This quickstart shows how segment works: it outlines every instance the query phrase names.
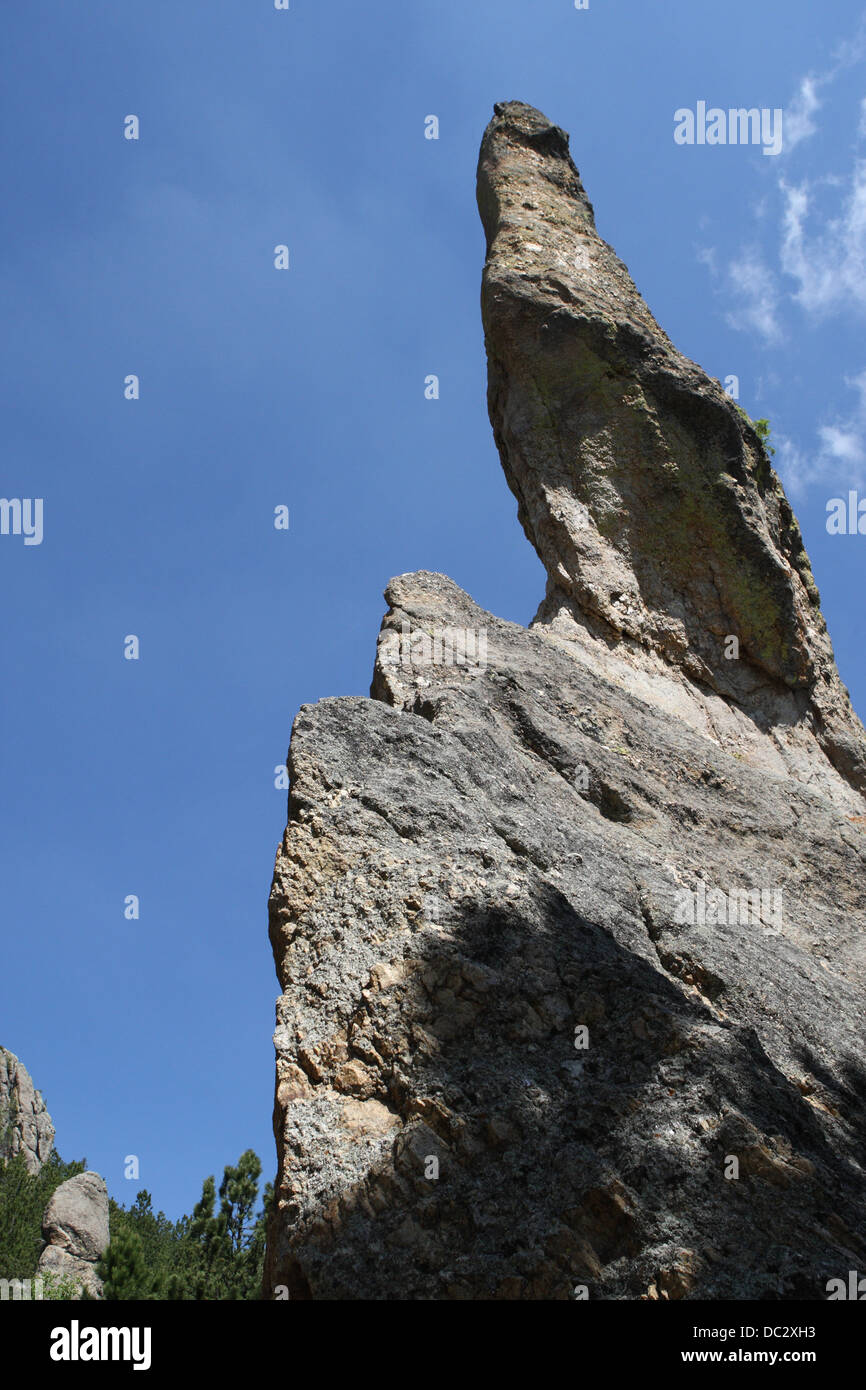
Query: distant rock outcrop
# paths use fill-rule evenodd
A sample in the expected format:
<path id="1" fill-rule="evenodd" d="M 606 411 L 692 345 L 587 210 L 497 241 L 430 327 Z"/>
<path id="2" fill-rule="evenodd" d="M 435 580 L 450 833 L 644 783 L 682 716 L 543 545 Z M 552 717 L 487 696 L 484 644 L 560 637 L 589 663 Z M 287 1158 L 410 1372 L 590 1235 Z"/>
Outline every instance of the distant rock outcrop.
<path id="1" fill-rule="evenodd" d="M 105 1181 L 98 1173 L 86 1171 L 68 1179 L 56 1189 L 47 1207 L 43 1220 L 43 1237 L 46 1243 L 39 1260 L 38 1274 L 73 1280 L 95 1297 L 101 1296 L 102 1285 L 96 1272 L 96 1265 L 109 1244 L 109 1201 Z"/>
<path id="2" fill-rule="evenodd" d="M 74 1176 L 56 1187 L 43 1216 L 42 1233 L 45 1244 L 39 1259 L 37 1274 L 72 1281 L 98 1299 L 103 1288 L 96 1272 L 96 1265 L 109 1243 L 109 1203 L 105 1180 L 97 1173 L 88 1171 Z M 55 1131 L 41 1094 L 35 1090 L 30 1075 L 15 1055 L 0 1047 L 0 1138 L 5 1138 L 3 1158 L 10 1158 L 20 1151 L 32 1176 L 37 1174 L 52 1152 Z"/>
<path id="3" fill-rule="evenodd" d="M 825 1299 L 828 1281 L 866 1267 L 864 1004 L 866 1000 L 866 804 L 863 799 L 866 737 L 839 679 L 798 527 L 758 436 L 713 380 L 672 348 L 611 249 L 600 240 L 563 132 L 530 106 L 499 105 L 482 144 L 477 193 L 488 240 L 483 295 L 493 429 L 523 525 L 549 572 L 547 596 L 529 629 L 492 617 L 441 574 L 404 574 L 390 584 L 370 699 L 328 699 L 300 710 L 291 733 L 289 814 L 270 893 L 270 933 L 282 994 L 277 1007 L 275 1129 L 279 1165 L 264 1288 L 302 1299 Z"/>
<path id="4" fill-rule="evenodd" d="M 35 1089 L 28 1071 L 14 1054 L 0 1047 L 0 1141 L 3 1145 L 2 1158 L 9 1158 L 19 1152 L 23 1154 L 28 1171 L 32 1174 L 37 1173 L 50 1154 L 53 1147 L 55 1131 L 41 1093 Z"/>

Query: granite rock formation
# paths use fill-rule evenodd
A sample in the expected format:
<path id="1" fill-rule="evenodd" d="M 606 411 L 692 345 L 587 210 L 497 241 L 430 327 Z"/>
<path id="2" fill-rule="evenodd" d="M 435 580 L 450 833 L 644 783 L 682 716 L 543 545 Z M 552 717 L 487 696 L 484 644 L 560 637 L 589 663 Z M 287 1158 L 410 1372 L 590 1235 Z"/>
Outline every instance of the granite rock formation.
<path id="1" fill-rule="evenodd" d="M 390 582 L 370 699 L 334 698 L 300 709 L 291 734 L 289 814 L 270 893 L 270 933 L 282 994 L 277 1006 L 275 1130 L 279 1166 L 266 1262 L 265 1293 L 304 1299 L 825 1299 L 828 1281 L 866 1267 L 863 1042 L 866 827 L 864 733 L 839 678 L 797 523 L 755 430 L 703 371 L 679 355 L 658 327 L 614 253 L 600 239 L 564 134 L 529 106 L 500 104 L 482 142 L 477 195 L 488 242 L 482 294 L 493 429 L 522 524 L 549 572 L 547 595 L 529 629 L 494 618 L 441 574 L 407 574 Z"/>
<path id="2" fill-rule="evenodd" d="M 58 1279 L 71 1279 L 97 1299 L 101 1296 L 102 1284 L 97 1274 L 97 1263 L 109 1244 L 109 1203 L 106 1182 L 97 1172 L 85 1171 L 66 1180 L 54 1192 L 43 1216 L 43 1235 L 46 1245 L 40 1256 L 37 1273 L 41 1276 L 51 1275 Z"/>
<path id="3" fill-rule="evenodd" d="M 507 479 L 517 497 L 519 518 L 548 572 L 547 594 L 537 617 L 589 648 L 593 662 L 606 644 L 631 655 L 661 704 L 741 751 L 744 737 L 771 770 L 827 783 L 823 760 L 814 757 L 814 740 L 846 780 L 866 790 L 866 738 L 838 676 L 799 526 L 752 424 L 712 379 L 675 349 L 645 306 L 622 262 L 596 234 L 593 211 L 570 157 L 566 134 L 522 103 L 501 105 L 483 140 L 478 173 L 478 199 L 487 239 L 482 305 L 488 354 L 490 415 Z M 732 636 L 738 642 L 738 660 L 728 656 Z"/>
<path id="4" fill-rule="evenodd" d="M 28 1172 L 36 1174 L 52 1152 L 55 1131 L 41 1093 L 35 1089 L 29 1073 L 16 1056 L 4 1048 L 0 1048 L 0 1137 L 3 1141 L 3 1158 L 9 1158 L 19 1152 L 23 1153 Z"/>

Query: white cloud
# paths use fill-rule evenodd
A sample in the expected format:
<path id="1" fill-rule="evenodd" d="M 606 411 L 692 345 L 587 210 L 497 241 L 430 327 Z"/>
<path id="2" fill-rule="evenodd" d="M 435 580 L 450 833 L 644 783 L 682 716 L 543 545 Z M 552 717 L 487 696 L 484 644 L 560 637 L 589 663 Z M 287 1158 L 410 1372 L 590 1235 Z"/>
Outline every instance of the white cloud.
<path id="1" fill-rule="evenodd" d="M 767 343 L 777 341 L 781 335 L 778 311 L 780 297 L 776 279 L 756 247 L 743 248 L 738 259 L 732 261 L 723 269 L 719 266 L 717 248 L 704 247 L 697 250 L 697 260 L 708 267 L 718 294 L 723 295 L 728 306 L 724 320 L 734 329 L 759 334 Z"/>
<path id="2" fill-rule="evenodd" d="M 834 61 L 831 67 L 820 73 L 810 73 L 802 78 L 797 92 L 784 109 L 784 152 L 788 153 L 804 140 L 816 133 L 818 127 L 814 117 L 824 104 L 819 95 L 821 89 L 833 83 L 841 72 L 861 62 L 866 55 L 866 16 L 861 21 L 853 38 L 840 44 L 833 54 Z M 864 101 L 861 118 L 861 134 L 866 134 L 866 103 Z"/>
<path id="3" fill-rule="evenodd" d="M 795 185 L 780 177 L 776 191 L 783 198 L 774 255 L 750 245 L 725 265 L 716 247 L 698 254 L 729 303 L 724 320 L 735 330 L 756 334 L 768 345 L 783 340 L 782 312 L 786 299 L 794 299 L 806 312 L 819 317 L 838 309 L 866 309 L 866 159 L 858 157 L 843 178 L 829 171 Z M 789 152 L 817 132 L 816 115 L 824 104 L 821 92 L 845 70 L 866 58 L 866 15 L 853 38 L 834 50 L 832 65 L 822 72 L 804 75 L 784 114 L 784 151 Z M 751 208 L 756 223 L 766 227 L 772 220 L 766 195 Z M 866 140 L 866 97 L 859 102 L 859 132 Z M 778 259 L 778 268 L 795 283 L 792 292 L 775 270 Z M 816 190 L 835 190 L 816 207 Z"/>
<path id="4" fill-rule="evenodd" d="M 866 313 L 866 155 L 854 142 L 850 166 L 841 174 L 823 168 L 798 181 L 777 176 L 765 186 L 774 191 L 752 208 L 754 239 L 732 255 L 716 244 L 697 253 L 708 268 L 717 294 L 725 298 L 725 322 L 771 346 L 793 340 L 785 310 L 795 306 L 815 320 L 833 314 Z M 774 436 L 775 465 L 792 497 L 801 495 L 813 484 L 824 483 L 838 489 L 866 487 L 866 369 L 845 384 L 857 392 L 857 403 L 817 421 L 811 450 L 791 438 Z M 784 113 L 784 151 L 789 154 L 818 131 L 818 115 L 827 103 L 828 89 L 841 73 L 866 59 L 866 14 L 853 38 L 836 49 L 828 69 L 804 75 Z M 852 126 L 858 140 L 866 140 L 866 97 L 855 100 Z"/>
<path id="5" fill-rule="evenodd" d="M 784 149 L 787 153 L 803 140 L 815 133 L 817 126 L 812 118 L 822 105 L 817 93 L 818 87 L 828 80 L 828 74 L 821 77 L 809 75 L 802 79 L 798 93 L 784 110 L 783 124 L 784 134 Z"/>
<path id="6" fill-rule="evenodd" d="M 822 443 L 822 453 L 831 459 L 840 461 L 846 464 L 860 465 L 864 458 L 864 449 L 861 435 L 851 429 L 837 426 L 823 426 L 818 430 Z"/>
<path id="7" fill-rule="evenodd" d="M 774 437 L 773 442 L 777 451 L 774 465 L 791 497 L 801 497 L 812 484 L 825 483 L 843 491 L 853 487 L 861 491 L 866 483 L 866 370 L 854 378 L 846 378 L 846 384 L 858 392 L 858 401 L 849 415 L 819 426 L 817 433 L 818 444 L 812 453 L 805 452 L 792 440 L 784 436 Z"/>
<path id="8" fill-rule="evenodd" d="M 834 53 L 836 64 L 829 75 L 834 79 L 838 72 L 859 62 L 866 56 L 866 15 L 860 21 L 857 31 L 852 39 L 843 41 Z"/>
<path id="9" fill-rule="evenodd" d="M 778 316 L 779 292 L 774 275 L 755 246 L 742 250 L 738 259 L 729 262 L 725 272 L 726 291 L 736 301 L 724 316 L 728 325 L 738 330 L 756 332 L 767 342 L 777 341 L 782 335 Z"/>
<path id="10" fill-rule="evenodd" d="M 781 269 L 799 284 L 794 296 L 809 313 L 821 314 L 853 304 L 866 309 L 866 161 L 858 160 L 849 178 L 839 215 L 829 219 L 814 230 L 810 230 L 810 218 L 814 211 L 814 201 L 807 183 L 794 187 L 780 184 L 785 197 L 780 254 Z"/>
<path id="11" fill-rule="evenodd" d="M 802 497 L 809 486 L 819 474 L 814 456 L 806 455 L 789 437 L 773 434 L 773 445 L 776 449 L 776 455 L 772 462 L 789 496 L 793 498 Z"/>

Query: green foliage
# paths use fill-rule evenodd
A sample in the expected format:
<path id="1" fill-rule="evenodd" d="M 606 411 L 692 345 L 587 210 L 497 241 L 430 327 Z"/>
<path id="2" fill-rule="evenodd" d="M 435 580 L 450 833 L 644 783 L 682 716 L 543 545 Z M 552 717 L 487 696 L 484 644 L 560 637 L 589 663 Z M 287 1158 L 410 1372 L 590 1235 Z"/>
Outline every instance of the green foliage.
<path id="1" fill-rule="evenodd" d="M 252 1150 L 246 1150 L 235 1167 L 226 1166 L 219 1190 L 219 1209 L 216 1205 L 215 1179 L 210 1176 L 203 1185 L 202 1195 L 182 1240 L 186 1244 L 184 1266 L 169 1282 L 168 1298 L 201 1300 L 254 1299 L 259 1297 L 264 1248 L 266 1215 L 272 1199 L 272 1186 L 266 1184 L 262 1211 L 255 1217 L 261 1162 Z"/>
<path id="2" fill-rule="evenodd" d="M 61 1276 L 49 1272 L 40 1276 L 43 1282 L 42 1297 L 43 1301 L 69 1301 L 81 1297 L 82 1300 L 94 1301 L 83 1289 L 79 1281 L 72 1276 L 66 1275 Z"/>
<path id="3" fill-rule="evenodd" d="M 167 1273 L 175 1266 L 180 1258 L 180 1223 L 173 1223 L 161 1212 L 153 1214 L 151 1194 L 142 1189 L 128 1210 L 110 1198 L 109 1208 L 110 1251 L 118 1240 L 122 1246 L 131 1238 L 138 1242 L 141 1250 L 144 1276 L 138 1293 L 117 1296 L 139 1298 L 164 1297 Z"/>
<path id="4" fill-rule="evenodd" d="M 103 1283 L 103 1299 L 107 1301 L 124 1301 L 159 1297 L 161 1290 L 161 1281 L 159 1270 L 150 1271 L 146 1262 L 142 1237 L 133 1229 L 120 1231 L 110 1239 L 109 1245 L 99 1262 L 97 1272 Z"/>
<path id="5" fill-rule="evenodd" d="M 66 1163 L 53 1151 L 36 1175 L 28 1173 L 24 1157 L 20 1152 L 0 1163 L 0 1277 L 24 1279 L 34 1277 L 42 1244 L 42 1218 L 52 1194 L 60 1184 L 76 1174 L 85 1171 L 86 1161 Z"/>
<path id="6" fill-rule="evenodd" d="M 765 418 L 761 418 L 752 422 L 755 429 L 765 448 L 770 455 L 775 455 L 776 451 L 769 443 L 771 428 L 769 421 Z"/>
<path id="7" fill-rule="evenodd" d="M 207 1178 L 192 1215 L 172 1224 L 162 1212 L 154 1215 L 149 1192 L 140 1191 L 129 1210 L 112 1201 L 110 1205 L 110 1244 L 103 1261 L 106 1298 L 202 1301 L 257 1299 L 260 1295 L 266 1217 L 272 1198 L 272 1184 L 265 1186 L 262 1210 L 256 1215 L 261 1162 L 250 1149 L 240 1156 L 237 1166 L 226 1166 L 218 1194 L 213 1176 Z"/>
<path id="8" fill-rule="evenodd" d="M 265 1186 L 262 1208 L 256 1213 L 262 1164 L 252 1149 L 246 1151 L 235 1166 L 227 1166 L 217 1192 L 214 1176 L 208 1177 L 192 1214 L 175 1223 L 153 1210 L 151 1195 L 143 1189 L 128 1209 L 111 1199 L 109 1205 L 110 1243 L 98 1266 L 106 1300 L 242 1300 L 260 1298 L 266 1217 L 273 1197 L 272 1184 Z M 25 1279 L 34 1277 L 42 1244 L 42 1217 L 52 1194 L 62 1181 L 86 1169 L 86 1160 L 66 1164 L 54 1152 L 36 1175 L 28 1174 L 23 1154 L 0 1160 L 0 1279 Z M 45 1276 L 43 1298 L 62 1301 L 78 1294 L 77 1281 Z M 0 1135 L 0 1155 L 5 1141 L 8 1154 L 9 1134 Z"/>
<path id="9" fill-rule="evenodd" d="M 760 439 L 768 455 L 775 455 L 776 451 L 774 447 L 770 444 L 771 426 L 769 420 L 764 418 L 753 420 L 742 407 L 735 403 L 736 408 L 747 422 L 752 426 Z"/>

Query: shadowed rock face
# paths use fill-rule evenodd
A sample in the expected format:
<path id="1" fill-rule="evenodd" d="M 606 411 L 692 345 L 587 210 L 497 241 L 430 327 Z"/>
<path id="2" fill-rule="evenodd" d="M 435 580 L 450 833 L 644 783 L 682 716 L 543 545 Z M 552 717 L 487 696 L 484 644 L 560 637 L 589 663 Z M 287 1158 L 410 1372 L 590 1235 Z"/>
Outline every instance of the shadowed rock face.
<path id="1" fill-rule="evenodd" d="M 331 699 L 300 709 L 291 735 L 289 821 L 276 861 L 269 926 L 282 993 L 277 1010 L 277 1204 L 269 1230 L 265 1291 L 305 1299 L 567 1299 L 584 1286 L 590 1298 L 824 1298 L 827 1281 L 864 1266 L 864 887 L 866 807 L 857 789 L 862 730 L 839 683 L 796 524 L 754 432 L 711 380 L 670 346 L 610 249 L 600 241 L 563 133 L 530 107 L 500 106 L 482 144 L 478 194 L 489 243 L 483 299 L 494 429 L 522 521 L 550 573 L 547 598 L 530 629 L 493 618 L 441 574 L 408 574 L 391 581 L 370 699 Z M 725 662 L 723 635 L 740 635 L 740 662 Z M 666 524 L 681 528 L 683 554 L 663 545 Z"/>

